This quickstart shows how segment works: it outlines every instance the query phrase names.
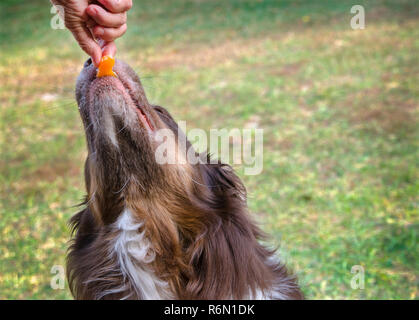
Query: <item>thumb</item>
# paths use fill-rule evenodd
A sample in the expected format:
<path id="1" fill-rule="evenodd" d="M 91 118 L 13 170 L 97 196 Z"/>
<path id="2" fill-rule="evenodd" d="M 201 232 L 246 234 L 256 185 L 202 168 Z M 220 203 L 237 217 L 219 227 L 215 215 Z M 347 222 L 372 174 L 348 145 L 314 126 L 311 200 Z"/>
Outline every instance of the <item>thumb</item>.
<path id="1" fill-rule="evenodd" d="M 109 42 L 108 42 L 101 40 L 99 42 L 100 47 L 101 45 L 102 52 L 102 56 L 108 55 L 112 57 L 115 57 L 117 49 L 115 44 L 113 41 Z"/>

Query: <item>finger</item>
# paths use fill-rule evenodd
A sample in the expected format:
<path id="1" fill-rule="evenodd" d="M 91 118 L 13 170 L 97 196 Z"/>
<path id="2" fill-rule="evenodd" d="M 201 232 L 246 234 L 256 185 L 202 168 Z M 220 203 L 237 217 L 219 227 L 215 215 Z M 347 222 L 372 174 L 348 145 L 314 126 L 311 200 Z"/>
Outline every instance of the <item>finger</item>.
<path id="1" fill-rule="evenodd" d="M 115 57 L 117 49 L 115 44 L 112 40 L 112 42 L 108 42 L 103 45 L 102 48 L 102 56 L 108 55 L 114 57 Z"/>
<path id="2" fill-rule="evenodd" d="M 93 29 L 94 36 L 102 39 L 109 42 L 114 40 L 120 37 L 125 33 L 127 29 L 127 25 L 125 24 L 117 28 L 105 28 L 101 26 L 95 26 Z"/>
<path id="3" fill-rule="evenodd" d="M 126 23 L 126 13 L 110 13 L 101 7 L 97 5 L 89 5 L 86 10 L 87 14 L 94 20 L 95 20 L 97 24 L 101 25 L 104 27 L 118 27 Z"/>
<path id="4" fill-rule="evenodd" d="M 85 51 L 92 59 L 95 66 L 98 66 L 101 58 L 101 49 L 99 45 L 93 38 L 87 26 L 82 26 L 84 27 L 78 27 L 71 30 L 76 40 L 79 44 L 83 51 Z"/>
<path id="5" fill-rule="evenodd" d="M 132 6 L 132 0 L 98 0 L 98 2 L 102 4 L 106 9 L 113 13 L 122 13 L 128 11 Z"/>
<path id="6" fill-rule="evenodd" d="M 109 42 L 106 41 L 102 39 L 101 38 L 98 42 L 100 47 L 101 47 L 102 52 L 102 56 L 109 55 L 113 57 L 116 55 L 116 51 L 117 51 L 115 43 L 113 41 Z"/>
<path id="7" fill-rule="evenodd" d="M 97 24 L 96 21 L 95 21 L 91 18 L 89 17 L 87 21 L 86 20 L 86 25 L 89 29 L 93 29 L 93 26 L 94 28 Z"/>

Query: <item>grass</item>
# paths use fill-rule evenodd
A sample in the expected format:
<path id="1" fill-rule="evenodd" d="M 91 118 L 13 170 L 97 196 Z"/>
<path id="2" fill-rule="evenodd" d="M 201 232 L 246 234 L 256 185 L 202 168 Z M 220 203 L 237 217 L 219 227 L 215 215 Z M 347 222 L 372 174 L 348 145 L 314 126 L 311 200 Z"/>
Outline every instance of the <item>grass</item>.
<path id="1" fill-rule="evenodd" d="M 158 4 L 137 0 L 129 16 L 128 33 L 118 41 L 119 57 L 129 62 L 141 75 L 150 100 L 167 107 L 178 120 L 186 120 L 189 128 L 242 128 L 250 123 L 264 129 L 264 171 L 258 176 L 245 176 L 241 167 L 235 167 L 248 187 L 250 208 L 265 229 L 281 247 L 281 254 L 298 274 L 305 296 L 310 299 L 418 299 L 419 251 L 417 238 L 419 231 L 418 206 L 418 87 L 417 83 L 419 38 L 418 6 L 415 0 L 390 0 L 358 1 L 366 9 L 366 30 L 351 30 L 350 25 L 352 1 L 333 0 L 317 1 L 162 0 Z M 66 223 L 84 194 L 82 170 L 86 149 L 82 127 L 73 95 L 75 80 L 85 58 L 67 31 L 50 29 L 50 7 L 42 0 L 26 1 L 6 0 L 0 2 L 0 151 L 0 299 L 71 299 L 68 290 L 52 290 L 50 284 L 52 266 L 64 264 L 69 231 Z M 351 290 L 351 267 L 360 264 L 365 268 L 365 290 Z"/>

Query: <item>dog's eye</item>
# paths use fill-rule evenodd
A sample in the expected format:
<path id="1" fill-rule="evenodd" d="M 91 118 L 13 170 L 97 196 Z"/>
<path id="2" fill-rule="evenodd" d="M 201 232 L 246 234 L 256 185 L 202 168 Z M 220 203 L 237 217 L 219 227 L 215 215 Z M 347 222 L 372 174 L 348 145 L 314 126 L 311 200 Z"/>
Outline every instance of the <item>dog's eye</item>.
<path id="1" fill-rule="evenodd" d="M 88 58 L 84 64 L 84 68 L 85 68 L 91 65 L 92 64 L 92 60 L 90 57 L 89 60 Z"/>

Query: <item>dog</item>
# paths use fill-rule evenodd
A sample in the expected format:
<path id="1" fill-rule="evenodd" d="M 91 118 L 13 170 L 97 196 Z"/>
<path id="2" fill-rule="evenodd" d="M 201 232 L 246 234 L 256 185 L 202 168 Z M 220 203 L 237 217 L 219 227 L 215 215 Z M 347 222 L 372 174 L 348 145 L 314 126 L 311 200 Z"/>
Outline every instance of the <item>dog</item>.
<path id="1" fill-rule="evenodd" d="M 85 180 L 87 195 L 81 211 L 71 218 L 72 242 L 67 255 L 67 278 L 73 296 L 77 299 L 303 299 L 296 277 L 276 258 L 275 251 L 264 246 L 259 242 L 267 238 L 251 218 L 247 209 L 245 187 L 229 165 L 207 161 L 194 164 L 160 164 L 156 161 L 155 152 L 159 144 L 155 133 L 162 129 L 170 130 L 178 138 L 178 125 L 165 108 L 149 104 L 137 74 L 124 62 L 117 60 L 114 67 L 117 77 L 96 77 L 96 69 L 89 58 L 76 81 L 76 98 L 85 131 L 88 153 L 85 163 Z M 192 147 L 189 142 L 183 148 L 174 140 L 176 157 L 183 157 L 183 149 Z"/>

